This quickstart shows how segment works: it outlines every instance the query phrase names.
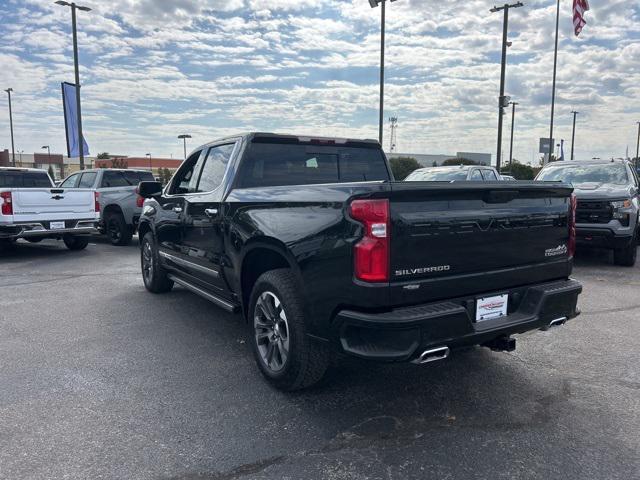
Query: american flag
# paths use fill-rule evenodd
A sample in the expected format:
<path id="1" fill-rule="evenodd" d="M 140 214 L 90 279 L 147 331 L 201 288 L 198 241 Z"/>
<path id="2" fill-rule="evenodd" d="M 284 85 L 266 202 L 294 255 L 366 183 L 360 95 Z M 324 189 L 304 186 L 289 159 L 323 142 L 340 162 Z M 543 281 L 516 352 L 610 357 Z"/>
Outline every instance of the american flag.
<path id="1" fill-rule="evenodd" d="M 584 13 L 589 10 L 589 5 L 588 0 L 573 0 L 573 20 L 575 35 L 578 36 L 581 32 L 586 23 L 584 19 Z"/>

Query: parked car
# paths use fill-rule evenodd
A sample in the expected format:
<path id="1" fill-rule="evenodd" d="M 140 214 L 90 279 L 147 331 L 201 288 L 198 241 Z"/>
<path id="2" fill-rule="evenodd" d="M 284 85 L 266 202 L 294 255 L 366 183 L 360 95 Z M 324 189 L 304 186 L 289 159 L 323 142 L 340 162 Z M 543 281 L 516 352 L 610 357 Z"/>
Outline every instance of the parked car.
<path id="1" fill-rule="evenodd" d="M 572 188 L 564 184 L 481 182 L 442 183 L 424 182 L 394 182 L 388 163 L 378 141 L 316 138 L 256 133 L 219 140 L 198 148 L 183 164 L 166 187 L 156 182 L 141 182 L 138 193 L 146 199 L 140 223 L 142 276 L 147 291 L 164 294 L 178 284 L 228 311 L 242 313 L 248 324 L 249 341 L 258 365 L 264 376 L 281 390 L 301 389 L 320 380 L 333 353 L 339 352 L 374 361 L 426 363 L 446 358 L 452 350 L 476 344 L 507 351 L 515 349 L 514 334 L 561 324 L 577 315 L 576 304 L 582 286 L 570 278 L 574 243 Z"/>
<path id="2" fill-rule="evenodd" d="M 136 188 L 141 181 L 154 181 L 153 175 L 150 171 L 127 169 L 91 169 L 71 174 L 59 186 L 66 189 L 85 188 L 93 189 L 97 194 L 101 209 L 101 216 L 99 224 L 99 229 L 102 234 L 106 234 L 113 245 L 119 246 L 128 245 L 131 241 L 132 237 L 136 230 L 142 208 L 142 198 L 137 195 Z"/>
<path id="3" fill-rule="evenodd" d="M 486 166 L 477 166 L 461 165 L 459 166 L 450 166 L 430 167 L 418 169 L 414 171 L 405 178 L 405 181 L 498 181 L 503 179 L 494 167 Z"/>
<path id="4" fill-rule="evenodd" d="M 590 160 L 588 161 L 569 161 L 552 163 L 543 168 L 536 178 L 540 181 L 560 181 L 573 184 L 578 201 L 576 216 L 577 242 L 580 247 L 599 247 L 613 250 L 615 264 L 625 266 L 634 266 L 637 258 L 637 246 L 640 229 L 638 218 L 640 210 L 639 205 L 639 180 L 631 164 L 625 160 Z"/>
<path id="5" fill-rule="evenodd" d="M 99 206 L 95 193 L 89 189 L 68 190 L 56 187 L 45 170 L 18 168 L 0 168 L 0 243 L 9 244 L 21 238 L 35 244 L 46 238 L 62 239 L 67 247 L 72 250 L 81 250 L 87 246 L 89 239 L 88 234 L 97 232 L 96 226 L 99 215 Z"/>
<path id="6" fill-rule="evenodd" d="M 516 181 L 515 177 L 511 176 L 512 175 L 507 175 L 501 174 L 501 179 L 505 181 Z"/>

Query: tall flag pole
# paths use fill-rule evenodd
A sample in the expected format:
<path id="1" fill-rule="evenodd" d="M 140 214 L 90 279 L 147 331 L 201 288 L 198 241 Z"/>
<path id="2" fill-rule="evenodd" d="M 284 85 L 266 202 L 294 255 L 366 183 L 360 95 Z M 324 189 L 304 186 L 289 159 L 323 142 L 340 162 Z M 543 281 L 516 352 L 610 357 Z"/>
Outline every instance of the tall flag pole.
<path id="1" fill-rule="evenodd" d="M 553 73 L 552 92 L 551 115 L 550 126 L 549 145 L 551 146 L 549 156 L 549 162 L 551 159 L 551 155 L 552 147 L 554 142 L 553 137 L 554 121 L 555 105 L 556 83 L 557 66 L 558 46 L 559 19 L 560 13 L 560 0 L 557 0 L 556 26 L 555 41 L 554 60 Z"/>

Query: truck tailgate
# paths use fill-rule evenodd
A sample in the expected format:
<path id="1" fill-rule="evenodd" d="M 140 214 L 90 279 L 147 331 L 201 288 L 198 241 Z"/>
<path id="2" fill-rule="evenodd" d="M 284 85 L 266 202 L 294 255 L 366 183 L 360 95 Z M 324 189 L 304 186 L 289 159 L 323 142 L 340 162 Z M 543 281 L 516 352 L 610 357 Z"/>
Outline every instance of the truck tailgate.
<path id="1" fill-rule="evenodd" d="M 89 189 L 29 188 L 23 189 L 13 189 L 13 205 L 14 221 L 19 222 L 42 220 L 82 219 L 93 218 L 95 214 L 95 202 L 94 191 Z"/>
<path id="2" fill-rule="evenodd" d="M 568 250 L 570 199 L 572 189 L 563 184 L 552 186 L 525 182 L 521 184 L 483 183 L 438 184 L 423 182 L 399 182 L 392 185 L 390 208 L 392 227 L 390 259 L 391 272 L 391 297 L 394 304 L 420 303 L 447 297 L 453 289 L 460 295 L 497 291 L 503 288 L 566 277 L 571 267 Z"/>

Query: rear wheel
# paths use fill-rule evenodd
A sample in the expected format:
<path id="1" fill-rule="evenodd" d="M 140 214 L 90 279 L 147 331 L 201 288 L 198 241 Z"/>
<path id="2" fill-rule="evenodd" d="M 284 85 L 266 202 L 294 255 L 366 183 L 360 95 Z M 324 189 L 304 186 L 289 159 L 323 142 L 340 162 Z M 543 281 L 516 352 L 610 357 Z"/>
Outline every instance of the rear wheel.
<path id="1" fill-rule="evenodd" d="M 86 248 L 89 242 L 89 236 L 85 236 L 63 235 L 63 241 L 68 249 L 75 251 L 82 250 Z"/>
<path id="2" fill-rule="evenodd" d="M 309 338 L 303 311 L 303 301 L 293 274 L 289 269 L 280 269 L 267 272 L 259 277 L 252 292 L 249 311 L 249 329 L 250 341 L 256 362 L 264 376 L 277 388 L 288 391 L 300 389 L 311 386 L 320 381 L 326 371 L 330 357 L 327 346 Z"/>
<path id="3" fill-rule="evenodd" d="M 109 213 L 105 220 L 105 227 L 107 236 L 113 245 L 118 246 L 123 246 L 128 245 L 131 241 L 133 233 L 132 229 L 127 224 L 122 214 L 118 213 Z"/>
<path id="4" fill-rule="evenodd" d="M 616 265 L 632 267 L 636 264 L 637 256 L 638 242 L 637 237 L 638 237 L 637 233 L 627 247 L 620 249 L 614 250 L 614 262 Z"/>
<path id="5" fill-rule="evenodd" d="M 143 280 L 146 289 L 153 293 L 164 293 L 169 291 L 173 288 L 174 282 L 168 278 L 167 272 L 161 265 L 158 258 L 158 252 L 155 244 L 155 240 L 152 233 L 148 232 L 144 236 L 141 243 L 141 265 Z"/>

